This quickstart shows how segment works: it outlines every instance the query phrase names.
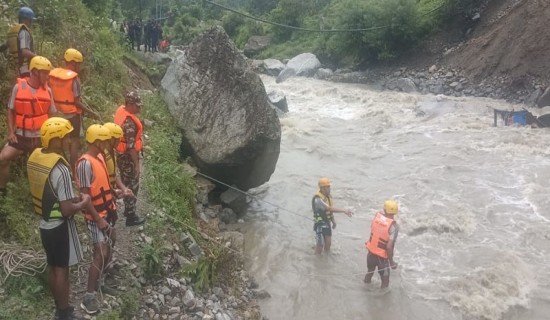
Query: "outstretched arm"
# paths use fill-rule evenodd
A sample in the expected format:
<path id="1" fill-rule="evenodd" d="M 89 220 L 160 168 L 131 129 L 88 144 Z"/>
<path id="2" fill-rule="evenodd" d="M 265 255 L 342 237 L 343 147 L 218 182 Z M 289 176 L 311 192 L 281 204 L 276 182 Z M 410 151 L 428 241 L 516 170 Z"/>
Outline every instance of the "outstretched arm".
<path id="1" fill-rule="evenodd" d="M 349 217 L 351 217 L 353 214 L 351 210 L 352 209 L 345 209 L 333 207 L 328 206 L 327 209 L 327 211 L 343 213 L 347 215 Z"/>

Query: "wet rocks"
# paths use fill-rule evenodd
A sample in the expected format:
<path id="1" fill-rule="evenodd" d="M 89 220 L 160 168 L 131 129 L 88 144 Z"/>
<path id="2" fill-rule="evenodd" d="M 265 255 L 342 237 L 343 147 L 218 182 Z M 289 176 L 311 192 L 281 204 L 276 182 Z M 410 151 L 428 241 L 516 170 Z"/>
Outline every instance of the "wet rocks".
<path id="1" fill-rule="evenodd" d="M 278 76 L 283 69 L 285 68 L 285 64 L 283 64 L 280 60 L 274 59 L 267 59 L 262 61 L 262 66 L 266 73 L 272 76 Z"/>
<path id="2" fill-rule="evenodd" d="M 550 87 L 548 87 L 540 96 L 536 101 L 537 106 L 540 107 L 550 106 Z M 537 90 L 541 90 L 540 88 Z"/>
<path id="3" fill-rule="evenodd" d="M 301 76 L 310 77 L 314 75 L 321 66 L 321 63 L 315 55 L 311 53 L 303 53 L 289 60 L 284 70 L 281 71 L 276 80 L 277 83 L 280 83 L 293 76 Z"/>
<path id="4" fill-rule="evenodd" d="M 276 108 L 284 113 L 286 113 L 290 110 L 288 110 L 288 105 L 286 97 L 283 92 L 277 91 L 271 91 L 267 94 L 271 104 Z"/>
<path id="5" fill-rule="evenodd" d="M 157 286 L 150 286 L 146 291 L 146 295 L 142 298 L 146 305 L 140 309 L 140 319 L 216 319 L 220 317 L 224 319 L 243 319 L 240 315 L 240 311 L 232 307 L 229 301 L 224 300 L 222 296 L 215 295 L 216 301 L 210 300 L 211 292 L 200 294 L 194 291 L 193 288 L 186 285 L 187 280 L 182 279 L 178 281 L 179 285 L 169 292 L 164 291 Z"/>
<path id="6" fill-rule="evenodd" d="M 472 96 L 505 99 L 511 102 L 518 103 L 524 103 L 531 106 L 536 103 L 541 104 L 550 103 L 549 97 L 547 102 L 543 102 L 543 95 L 540 88 L 545 88 L 537 80 L 526 77 L 519 79 L 513 79 L 503 76 L 491 78 L 487 78 L 480 82 L 474 81 L 464 76 L 461 70 L 455 68 L 449 69 L 443 66 L 432 65 L 429 68 L 421 70 L 402 68 L 396 71 L 387 70 L 372 76 L 368 83 L 374 84 L 379 83 L 384 89 L 391 90 L 407 91 L 412 92 L 413 88 L 412 83 L 416 86 L 418 92 L 425 94 L 442 94 L 450 96 Z M 397 86 L 400 81 L 402 86 Z M 548 94 L 550 98 L 550 90 L 549 89 Z"/>

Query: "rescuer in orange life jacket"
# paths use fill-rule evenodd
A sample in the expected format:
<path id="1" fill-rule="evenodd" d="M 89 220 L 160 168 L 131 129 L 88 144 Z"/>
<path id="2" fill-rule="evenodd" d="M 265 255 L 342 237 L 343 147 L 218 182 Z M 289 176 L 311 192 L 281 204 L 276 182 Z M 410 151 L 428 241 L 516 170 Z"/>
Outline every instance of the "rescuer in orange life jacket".
<path id="1" fill-rule="evenodd" d="M 108 147 L 111 137 L 111 133 L 109 129 L 101 125 L 94 124 L 88 127 L 86 134 L 86 139 L 88 146 L 87 152 L 76 162 L 76 181 L 81 193 L 87 194 L 91 196 L 92 207 L 85 211 L 85 218 L 93 246 L 93 258 L 89 270 L 87 291 L 80 306 L 89 314 L 99 313 L 99 302 L 97 298 L 97 292 L 99 288 L 101 275 L 110 261 L 112 250 L 112 245 L 116 240 L 115 222 L 117 218 L 115 202 L 113 198 L 114 194 L 112 190 L 104 159 L 100 154 Z"/>
<path id="2" fill-rule="evenodd" d="M 381 278 L 381 288 L 385 288 L 389 286 L 390 269 L 396 269 L 398 265 L 393 260 L 395 242 L 398 234 L 398 226 L 394 219 L 398 211 L 398 204 L 392 200 L 388 200 L 384 202 L 383 213 L 377 212 L 371 225 L 371 232 L 369 240 L 365 243 L 368 251 L 367 260 L 367 267 L 368 271 L 364 279 L 365 284 L 370 284 L 376 267 Z"/>
<path id="3" fill-rule="evenodd" d="M 74 170 L 75 163 L 78 158 L 78 154 L 80 149 L 80 137 L 82 126 L 82 113 L 85 112 L 92 118 L 99 120 L 99 115 L 95 112 L 89 109 L 81 100 L 81 86 L 79 76 L 80 68 L 83 61 L 83 55 L 76 49 L 70 48 L 65 51 L 64 57 L 65 63 L 65 68 L 56 68 L 52 70 L 49 75 L 49 85 L 51 89 L 56 107 L 60 117 L 64 118 L 70 121 L 74 130 L 68 135 L 67 144 L 65 147 L 69 149 L 69 161 L 72 169 Z"/>
<path id="4" fill-rule="evenodd" d="M 18 78 L 12 90 L 11 96 L 8 103 L 7 122 L 7 136 L 8 142 L 0 152 L 0 196 L 5 195 L 11 161 L 15 159 L 24 153 L 32 153 L 34 149 L 41 146 L 41 135 L 40 130 L 43 123 L 52 115 L 56 112 L 52 94 L 47 83 L 52 66 L 49 60 L 41 56 L 35 56 L 30 62 L 30 78 Z"/>

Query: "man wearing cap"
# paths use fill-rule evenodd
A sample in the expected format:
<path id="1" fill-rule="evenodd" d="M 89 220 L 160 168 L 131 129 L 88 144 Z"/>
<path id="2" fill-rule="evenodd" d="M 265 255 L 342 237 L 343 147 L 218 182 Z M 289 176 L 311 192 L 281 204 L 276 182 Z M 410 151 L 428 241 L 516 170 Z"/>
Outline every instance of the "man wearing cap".
<path id="1" fill-rule="evenodd" d="M 390 269 L 397 269 L 397 263 L 393 259 L 395 242 L 398 234 L 398 226 L 394 219 L 398 211 L 398 203 L 392 200 L 388 200 L 384 202 L 383 213 L 377 212 L 371 224 L 371 233 L 369 239 L 365 244 L 368 251 L 367 258 L 367 274 L 365 275 L 364 282 L 370 284 L 374 273 L 377 268 L 381 279 L 381 288 L 385 288 L 389 286 Z"/>
<path id="2" fill-rule="evenodd" d="M 139 155 L 142 150 L 143 143 L 142 139 L 143 125 L 136 115 L 140 111 L 142 104 L 140 96 L 137 92 L 133 91 L 126 94 L 125 99 L 125 105 L 121 105 L 117 110 L 113 121 L 123 129 L 123 135 L 116 148 L 118 155 L 118 167 L 120 172 L 122 183 L 130 189 L 136 197 L 139 189 L 140 166 Z M 126 226 L 131 226 L 143 224 L 145 220 L 137 215 L 136 210 L 136 203 L 137 199 L 134 197 L 124 197 L 125 208 L 124 213 L 126 217 Z"/>
<path id="3" fill-rule="evenodd" d="M 76 49 L 70 48 L 65 51 L 64 57 L 65 63 L 65 68 L 56 68 L 51 71 L 49 75 L 49 85 L 52 91 L 55 104 L 60 116 L 70 121 L 74 129 L 69 135 L 69 139 L 66 139 L 69 151 L 71 168 L 74 170 L 74 166 L 77 159 L 80 148 L 80 135 L 82 127 L 82 112 L 85 112 L 95 119 L 99 121 L 99 115 L 85 106 L 81 99 L 81 89 L 79 76 L 80 68 L 83 61 L 83 55 Z"/>
<path id="4" fill-rule="evenodd" d="M 8 142 L 0 152 L 0 196 L 5 194 L 6 190 L 6 186 L 9 178 L 9 170 L 11 161 L 15 159 L 23 153 L 31 153 L 35 148 L 40 147 L 40 130 L 41 126 L 56 110 L 52 94 L 47 84 L 49 73 L 53 68 L 49 60 L 41 56 L 35 56 L 30 63 L 30 67 L 31 73 L 29 78 L 18 78 L 12 90 L 12 94 L 8 103 L 7 122 L 8 133 L 7 131 Z"/>
<path id="5" fill-rule="evenodd" d="M 331 235 L 332 237 L 331 222 L 332 224 L 332 229 L 336 229 L 336 224 L 333 212 L 340 212 L 345 214 L 349 217 L 351 217 L 352 213 L 350 209 L 343 209 L 334 207 L 332 198 L 330 192 L 331 181 L 327 178 L 321 178 L 318 183 L 319 189 L 312 199 L 312 206 L 314 217 L 314 230 L 316 238 L 316 248 L 315 253 L 319 256 L 322 252 L 329 253 L 331 246 Z"/>
<path id="6" fill-rule="evenodd" d="M 7 42 L 9 50 L 11 63 L 19 76 L 20 77 L 27 77 L 30 75 L 29 62 L 35 55 L 33 47 L 33 38 L 30 29 L 35 15 L 32 9 L 28 7 L 21 7 L 18 11 L 18 23 L 12 26 L 9 30 L 7 36 Z"/>

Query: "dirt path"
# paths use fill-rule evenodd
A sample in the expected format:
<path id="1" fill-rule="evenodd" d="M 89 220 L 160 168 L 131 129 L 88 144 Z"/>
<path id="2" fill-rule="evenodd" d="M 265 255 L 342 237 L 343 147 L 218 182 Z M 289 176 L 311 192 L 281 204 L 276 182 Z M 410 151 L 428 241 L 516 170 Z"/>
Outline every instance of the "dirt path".
<path id="1" fill-rule="evenodd" d="M 125 290 L 125 285 L 128 281 L 124 274 L 124 270 L 131 270 L 136 268 L 138 263 L 138 258 L 136 243 L 139 236 L 140 227 L 126 227 L 125 222 L 126 218 L 120 214 L 116 226 L 117 238 L 112 261 L 108 271 L 104 277 L 105 284 L 109 287 L 121 291 Z M 88 270 L 91 262 L 92 248 L 89 242 L 89 234 L 83 225 L 79 228 L 82 245 L 84 250 L 84 261 L 79 264 L 78 269 L 74 269 L 71 276 L 72 286 L 71 304 L 75 306 L 76 312 L 79 315 L 91 319 L 96 318 L 87 315 L 80 307 L 83 297 L 87 290 Z M 99 296 L 101 303 L 101 313 L 106 313 L 117 299 L 118 298 L 103 294 Z"/>

